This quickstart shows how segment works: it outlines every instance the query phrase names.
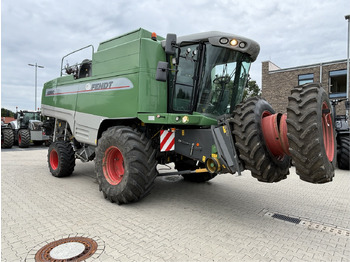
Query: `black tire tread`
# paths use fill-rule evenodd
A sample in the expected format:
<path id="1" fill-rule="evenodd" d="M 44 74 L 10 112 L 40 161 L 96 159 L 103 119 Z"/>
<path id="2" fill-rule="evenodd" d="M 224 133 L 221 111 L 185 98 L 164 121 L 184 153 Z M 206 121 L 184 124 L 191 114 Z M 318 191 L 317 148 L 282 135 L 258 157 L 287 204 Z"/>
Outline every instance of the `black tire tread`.
<path id="1" fill-rule="evenodd" d="M 255 120 L 255 109 L 258 102 L 265 101 L 262 103 L 267 103 L 265 100 L 259 97 L 253 97 L 248 99 L 245 103 L 242 103 L 236 106 L 233 117 L 233 133 L 235 141 L 235 145 L 237 149 L 240 160 L 245 168 L 251 171 L 252 176 L 262 182 L 266 182 L 271 183 L 280 181 L 286 178 L 289 173 L 289 166 L 285 167 L 279 166 L 273 158 L 268 152 L 259 134 L 260 130 L 257 128 Z"/>
<path id="2" fill-rule="evenodd" d="M 25 148 L 29 147 L 30 143 L 30 131 L 27 129 L 20 129 L 18 132 L 18 136 L 21 136 L 21 144 L 18 139 L 18 146 L 21 148 Z"/>
<path id="3" fill-rule="evenodd" d="M 3 128 L 5 129 L 1 129 L 2 135 L 2 141 L 1 148 L 12 148 L 12 147 L 14 143 L 14 139 L 13 130 L 9 128 Z"/>
<path id="4" fill-rule="evenodd" d="M 347 134 L 347 136 L 342 135 L 344 136 L 340 136 L 338 140 L 339 142 L 339 152 L 337 156 L 338 168 L 341 169 L 346 170 L 350 170 L 350 138 Z"/>
<path id="5" fill-rule="evenodd" d="M 118 127 L 111 127 L 104 132 L 98 142 L 99 145 L 96 150 L 95 166 L 95 170 L 100 187 L 100 191 L 102 191 L 105 198 L 118 204 L 124 204 L 138 201 L 147 195 L 154 185 L 154 181 L 157 175 L 156 167 L 157 163 L 155 156 L 156 152 L 151 145 L 151 141 L 146 138 L 144 134 L 140 134 L 138 131 L 128 127 Z M 102 164 L 104 155 L 104 144 L 109 143 L 114 139 L 117 139 L 121 143 L 123 147 L 122 151 L 124 159 L 126 159 L 128 163 L 128 168 L 129 172 L 127 178 L 125 186 L 120 193 L 115 193 L 111 186 L 105 180 L 102 168 Z"/>
<path id="6" fill-rule="evenodd" d="M 70 143 L 65 141 L 57 141 L 50 144 L 48 152 L 48 164 L 51 174 L 56 177 L 65 177 L 69 176 L 73 173 L 75 165 L 75 156 L 74 151 Z M 53 150 L 51 149 L 55 149 L 58 155 L 59 159 L 59 167 L 55 170 L 53 170 L 50 164 L 50 152 Z"/>
<path id="7" fill-rule="evenodd" d="M 295 87 L 291 92 L 291 96 L 288 97 L 287 116 L 287 120 L 289 147 L 290 152 L 296 168 L 296 172 L 302 180 L 313 183 L 325 183 L 331 181 L 334 175 L 334 164 L 325 159 L 325 152 L 323 152 L 321 144 L 322 135 L 322 124 L 316 121 L 322 121 L 320 116 L 321 112 L 322 101 L 321 100 L 327 97 L 323 88 L 317 84 L 308 84 Z"/>

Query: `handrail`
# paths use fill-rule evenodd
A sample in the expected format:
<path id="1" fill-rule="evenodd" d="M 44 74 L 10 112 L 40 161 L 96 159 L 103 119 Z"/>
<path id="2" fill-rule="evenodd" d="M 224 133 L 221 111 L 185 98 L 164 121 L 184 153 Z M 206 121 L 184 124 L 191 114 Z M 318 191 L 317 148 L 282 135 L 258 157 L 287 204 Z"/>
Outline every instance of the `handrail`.
<path id="1" fill-rule="evenodd" d="M 92 56 L 94 52 L 94 47 L 93 45 L 89 45 L 87 46 L 86 46 L 77 50 L 74 51 L 64 56 L 61 61 L 61 65 L 60 76 L 62 76 L 62 71 L 64 70 L 63 66 L 63 62 L 66 57 L 68 57 L 68 56 L 80 51 L 91 47 L 92 49 Z"/>

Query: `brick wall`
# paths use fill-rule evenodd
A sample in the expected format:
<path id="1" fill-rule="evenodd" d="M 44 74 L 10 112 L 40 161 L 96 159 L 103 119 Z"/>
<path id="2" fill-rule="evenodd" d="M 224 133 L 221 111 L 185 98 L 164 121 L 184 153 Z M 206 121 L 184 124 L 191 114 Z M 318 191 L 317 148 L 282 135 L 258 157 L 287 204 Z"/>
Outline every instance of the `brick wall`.
<path id="1" fill-rule="evenodd" d="M 322 69 L 321 68 L 321 64 L 298 67 L 286 69 L 282 69 L 269 61 L 262 62 L 262 95 L 272 106 L 276 112 L 286 113 L 286 109 L 288 102 L 288 97 L 292 88 L 298 85 L 298 75 L 314 73 L 314 82 L 321 83 L 324 89 L 328 92 L 329 84 L 329 72 L 337 70 L 346 69 L 346 60 L 335 62 L 331 62 L 322 64 Z M 345 108 L 344 101 L 337 106 L 337 114 L 345 114 Z M 322 71 L 322 81 L 320 81 L 320 73 Z"/>

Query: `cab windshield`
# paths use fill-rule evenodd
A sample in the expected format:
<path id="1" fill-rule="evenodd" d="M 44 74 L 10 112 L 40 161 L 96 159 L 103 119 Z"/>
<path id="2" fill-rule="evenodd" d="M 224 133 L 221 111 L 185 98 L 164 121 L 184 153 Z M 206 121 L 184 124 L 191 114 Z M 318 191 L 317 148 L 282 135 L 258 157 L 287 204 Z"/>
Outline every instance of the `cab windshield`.
<path id="1" fill-rule="evenodd" d="M 248 76 L 250 64 L 250 60 L 249 56 L 231 49 L 213 46 L 207 42 L 182 47 L 179 57 L 177 70 L 173 70 L 169 80 L 170 88 L 169 100 L 170 110 L 174 112 L 183 112 L 190 113 L 197 112 L 212 117 L 216 117 L 225 114 L 231 113 L 232 109 L 242 100 L 243 92 Z"/>
<path id="2" fill-rule="evenodd" d="M 199 93 L 198 105 L 196 111 L 200 113 L 217 116 L 230 113 L 235 106 L 237 104 L 241 102 L 248 75 L 250 64 L 248 57 L 244 54 L 230 49 L 217 47 L 207 44 L 206 47 L 206 53 L 203 62 Z"/>
<path id="3" fill-rule="evenodd" d="M 24 112 L 20 115 L 22 116 L 21 125 L 22 126 L 27 126 L 29 124 L 30 120 L 39 120 L 40 122 L 40 113 L 38 112 Z"/>
<path id="4" fill-rule="evenodd" d="M 40 120 L 40 113 L 36 112 L 25 112 L 24 114 L 24 118 L 29 121 L 30 120 Z"/>

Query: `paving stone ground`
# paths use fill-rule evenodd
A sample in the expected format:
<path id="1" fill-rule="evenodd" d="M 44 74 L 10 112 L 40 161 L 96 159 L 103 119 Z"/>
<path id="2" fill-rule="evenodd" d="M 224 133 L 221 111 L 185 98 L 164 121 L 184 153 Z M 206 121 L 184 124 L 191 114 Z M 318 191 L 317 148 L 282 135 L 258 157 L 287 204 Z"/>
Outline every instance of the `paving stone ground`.
<path id="1" fill-rule="evenodd" d="M 157 178 L 151 194 L 138 203 L 118 206 L 107 201 L 99 191 L 94 172 L 94 163 L 83 163 L 78 161 L 73 175 L 66 178 L 56 178 L 50 175 L 47 165 L 47 148 L 32 147 L 27 149 L 15 148 L 1 151 L 1 261 L 30 261 L 30 257 L 41 247 L 52 241 L 69 236 L 85 236 L 98 239 L 99 249 L 95 256 L 86 261 L 350 261 L 350 172 L 337 169 L 334 181 L 328 184 L 316 185 L 301 181 L 295 173 L 295 169 L 291 167 L 291 173 L 286 180 L 273 184 L 258 183 L 246 170 L 241 176 L 227 174 L 218 176 L 209 182 L 202 184 L 188 183 L 176 176 Z M 300 219 L 310 224 L 297 224 L 270 217 L 275 213 Z M 159 166 L 163 173 L 167 167 Z"/>

